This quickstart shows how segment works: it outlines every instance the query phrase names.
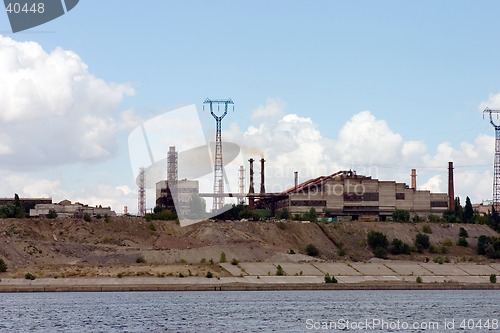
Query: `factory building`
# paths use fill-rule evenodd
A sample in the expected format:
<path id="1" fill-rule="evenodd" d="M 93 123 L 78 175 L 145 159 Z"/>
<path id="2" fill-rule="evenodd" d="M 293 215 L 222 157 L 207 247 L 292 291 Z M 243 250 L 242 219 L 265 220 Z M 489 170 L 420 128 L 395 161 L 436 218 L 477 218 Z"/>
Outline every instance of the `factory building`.
<path id="1" fill-rule="evenodd" d="M 86 213 L 92 216 L 114 216 L 117 214 L 108 207 L 94 207 L 86 205 L 79 203 L 72 203 L 68 200 L 64 200 L 58 203 L 48 203 L 36 204 L 34 208 L 30 209 L 30 217 L 34 217 L 47 216 L 51 210 L 56 212 L 58 218 L 69 217 L 82 218 Z"/>
<path id="2" fill-rule="evenodd" d="M 383 181 L 366 176 L 357 175 L 355 171 L 342 171 L 326 176 L 317 177 L 297 185 L 282 193 L 283 197 L 277 202 L 276 208 L 286 208 L 292 215 L 307 212 L 313 207 L 320 215 L 333 216 L 347 216 L 353 219 L 365 219 L 386 220 L 396 210 L 406 210 L 413 216 L 427 217 L 431 214 L 440 215 L 449 208 L 449 193 L 434 193 L 424 190 L 417 190 L 414 179 L 415 176 L 412 169 L 412 188 L 404 183 L 398 183 L 394 181 Z"/>
<path id="3" fill-rule="evenodd" d="M 189 212 L 190 203 L 194 196 L 199 196 L 199 181 L 183 179 L 176 182 L 171 185 L 168 180 L 162 180 L 156 184 L 156 206 L 163 208 L 172 210 L 176 209 L 178 215 L 183 216 Z"/>

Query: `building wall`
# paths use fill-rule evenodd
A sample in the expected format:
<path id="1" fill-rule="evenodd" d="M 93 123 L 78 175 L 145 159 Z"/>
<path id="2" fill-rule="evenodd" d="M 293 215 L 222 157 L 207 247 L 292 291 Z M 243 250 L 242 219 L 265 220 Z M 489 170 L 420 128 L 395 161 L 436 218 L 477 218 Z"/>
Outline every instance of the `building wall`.
<path id="1" fill-rule="evenodd" d="M 90 214 L 91 216 L 95 216 L 99 215 L 103 216 L 107 215 L 110 216 L 114 216 L 117 214 L 108 207 L 90 207 L 85 205 L 79 204 L 38 204 L 32 209 L 30 209 L 30 216 L 33 217 L 45 216 L 49 214 L 50 210 L 54 210 L 58 215 L 58 217 L 79 217 L 86 213 Z"/>
<path id="2" fill-rule="evenodd" d="M 351 216 L 373 218 L 377 219 L 391 216 L 395 210 L 407 210 L 413 215 L 425 217 L 431 214 L 441 215 L 447 208 L 447 193 L 431 193 L 427 191 L 414 190 L 404 183 L 397 183 L 393 181 L 382 181 L 363 176 L 354 176 L 321 177 L 316 181 L 305 187 L 298 187 L 298 192 L 290 191 L 288 199 L 283 200 L 279 203 L 279 207 L 287 207 L 292 214 L 308 212 L 313 206 L 319 214 L 320 213 L 336 216 Z"/>

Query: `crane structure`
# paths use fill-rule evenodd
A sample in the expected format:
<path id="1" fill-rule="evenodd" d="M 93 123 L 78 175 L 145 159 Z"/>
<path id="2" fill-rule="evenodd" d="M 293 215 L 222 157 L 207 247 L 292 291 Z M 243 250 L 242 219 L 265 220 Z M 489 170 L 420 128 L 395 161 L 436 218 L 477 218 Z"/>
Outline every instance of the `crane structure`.
<path id="1" fill-rule="evenodd" d="M 214 198 L 212 211 L 216 211 L 224 207 L 224 182 L 223 159 L 222 149 L 221 128 L 222 119 L 226 116 L 229 105 L 232 105 L 234 112 L 234 103 L 231 99 L 223 100 L 210 100 L 208 97 L 203 104 L 203 110 L 205 109 L 205 105 L 208 105 L 211 114 L 216 121 L 216 140 L 215 144 L 214 167 Z M 221 113 L 223 115 L 217 115 Z M 215 111 L 215 106 L 217 110 Z M 221 110 L 222 105 L 222 111 Z"/>
<path id="2" fill-rule="evenodd" d="M 495 129 L 495 151 L 494 164 L 493 187 L 493 207 L 498 211 L 500 207 L 500 124 L 495 123 L 493 119 L 493 114 L 496 114 L 498 120 L 498 115 L 500 114 L 500 110 L 496 110 L 487 108 L 483 112 L 483 118 L 485 113 L 489 114 L 490 123 Z"/>

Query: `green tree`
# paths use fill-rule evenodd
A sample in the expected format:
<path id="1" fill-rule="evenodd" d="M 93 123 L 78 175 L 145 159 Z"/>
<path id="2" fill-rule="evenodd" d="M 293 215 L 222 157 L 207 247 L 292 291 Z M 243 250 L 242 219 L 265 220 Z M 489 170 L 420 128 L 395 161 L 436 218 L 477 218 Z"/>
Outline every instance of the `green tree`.
<path id="1" fill-rule="evenodd" d="M 0 272 L 6 272 L 8 267 L 6 263 L 3 258 L 0 258 Z"/>
<path id="2" fill-rule="evenodd" d="M 399 239 L 398 238 L 394 238 L 391 243 L 390 249 L 390 253 L 394 255 L 403 254 L 410 254 L 411 252 L 410 246 Z"/>
<path id="3" fill-rule="evenodd" d="M 498 231 L 496 232 L 500 232 L 500 214 L 495 210 L 494 206 L 492 206 L 492 210 L 490 216 L 489 214 L 488 224 L 492 229 Z"/>
<path id="4" fill-rule="evenodd" d="M 54 209 L 50 209 L 47 215 L 47 218 L 52 219 L 53 219 L 57 218 L 58 214 L 57 213 Z"/>
<path id="5" fill-rule="evenodd" d="M 317 220 L 318 215 L 316 209 L 313 207 L 309 210 L 308 215 L 308 220 L 312 222 L 316 222 Z"/>
<path id="6" fill-rule="evenodd" d="M 404 210 L 396 210 L 392 213 L 392 217 L 393 221 L 404 222 L 408 222 L 410 219 L 410 214 L 408 211 Z"/>
<path id="7" fill-rule="evenodd" d="M 463 213 L 463 222 L 466 223 L 473 223 L 474 212 L 472 206 L 469 196 L 466 197 L 466 202 Z"/>
<path id="8" fill-rule="evenodd" d="M 460 202 L 460 198 L 456 196 L 455 200 L 454 209 L 455 217 L 455 221 L 452 222 L 462 222 L 463 220 L 463 208 Z"/>
<path id="9" fill-rule="evenodd" d="M 15 217 L 18 218 L 24 218 L 25 216 L 25 211 L 22 205 L 19 197 L 17 193 L 16 193 L 14 198 L 15 204 Z"/>
<path id="10" fill-rule="evenodd" d="M 83 220 L 87 222 L 91 222 L 92 218 L 90 214 L 88 213 L 84 213 L 83 218 Z"/>
<path id="11" fill-rule="evenodd" d="M 16 207 L 12 204 L 8 204 L 4 205 L 1 205 L 0 208 L 0 218 L 14 218 L 16 215 Z"/>
<path id="12" fill-rule="evenodd" d="M 308 244 L 305 249 L 307 255 L 312 256 L 318 256 L 319 254 L 319 249 L 313 244 Z"/>
<path id="13" fill-rule="evenodd" d="M 416 247 L 421 251 L 430 247 L 430 243 L 429 236 L 425 234 L 419 233 L 416 236 L 415 243 Z"/>
<path id="14" fill-rule="evenodd" d="M 221 252 L 220 257 L 220 258 L 219 262 L 222 263 L 226 263 L 227 261 L 225 252 Z"/>
<path id="15" fill-rule="evenodd" d="M 284 209 L 280 209 L 276 211 L 276 218 L 281 219 L 290 219 L 290 215 L 289 211 L 285 208 Z"/>
<path id="16" fill-rule="evenodd" d="M 206 204 L 205 200 L 197 195 L 193 195 L 189 203 L 189 209 L 187 217 L 190 219 L 205 219 L 207 215 L 206 214 Z"/>
<path id="17" fill-rule="evenodd" d="M 464 237 L 459 237 L 458 241 L 457 242 L 457 246 L 468 247 L 468 242 L 466 238 Z"/>
<path id="18" fill-rule="evenodd" d="M 282 276 L 286 274 L 285 273 L 281 265 L 278 265 L 276 270 L 276 274 L 274 275 L 278 276 Z"/>
<path id="19" fill-rule="evenodd" d="M 387 249 L 387 248 L 389 244 L 386 235 L 380 232 L 374 231 L 369 231 L 367 235 L 367 242 L 370 247 L 370 248 L 374 249 L 378 247 L 382 248 Z"/>

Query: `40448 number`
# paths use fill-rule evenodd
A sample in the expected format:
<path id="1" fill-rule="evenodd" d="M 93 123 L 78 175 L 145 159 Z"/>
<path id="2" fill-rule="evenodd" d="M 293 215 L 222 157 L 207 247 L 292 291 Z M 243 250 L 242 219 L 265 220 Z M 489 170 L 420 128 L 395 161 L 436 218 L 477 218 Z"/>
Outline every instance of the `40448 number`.
<path id="1" fill-rule="evenodd" d="M 23 5 L 19 3 L 8 3 L 6 10 L 9 14 L 13 13 L 17 14 L 22 13 L 29 13 L 40 14 L 44 13 L 45 9 L 44 3 L 34 3 L 30 6 L 26 3 Z"/>

